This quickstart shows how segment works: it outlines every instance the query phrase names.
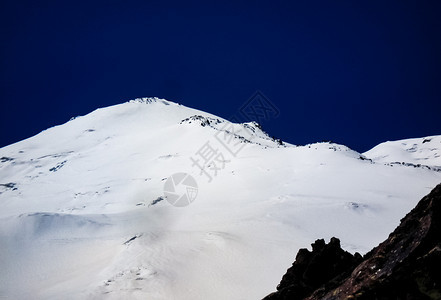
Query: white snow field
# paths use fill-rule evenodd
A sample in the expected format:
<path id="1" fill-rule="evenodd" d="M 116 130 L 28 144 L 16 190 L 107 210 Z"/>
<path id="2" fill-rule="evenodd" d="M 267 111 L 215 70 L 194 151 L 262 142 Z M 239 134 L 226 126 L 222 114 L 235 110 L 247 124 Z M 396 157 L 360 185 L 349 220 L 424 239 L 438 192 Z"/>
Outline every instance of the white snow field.
<path id="1" fill-rule="evenodd" d="M 423 138 L 416 138 L 382 143 L 370 150 L 363 154 L 377 162 L 396 164 L 406 164 L 421 165 L 441 170 L 441 136 L 430 136 Z"/>
<path id="2" fill-rule="evenodd" d="M 156 98 L 142 98 L 115 106 L 103 108 L 42 132 L 36 136 L 0 149 L 0 299 L 213 299 L 225 300 L 260 299 L 274 290 L 299 249 L 307 247 L 318 238 L 340 237 L 344 250 L 365 253 L 386 238 L 408 211 L 441 180 L 441 172 L 433 168 L 429 169 L 415 164 L 440 167 L 441 136 L 429 137 L 430 143 L 419 139 L 382 144 L 362 155 L 342 145 L 323 143 L 302 146 L 280 145 L 261 131 L 255 123 L 233 124 L 210 114 Z M 190 174 L 198 183 L 197 197 L 189 206 L 175 207 L 164 198 L 163 188 L 167 178 L 178 172 Z M 202 172 L 190 159 L 199 159 L 210 150 L 216 150 L 216 161 L 209 163 Z M 408 162 L 416 165 L 389 164 L 395 161 Z"/>

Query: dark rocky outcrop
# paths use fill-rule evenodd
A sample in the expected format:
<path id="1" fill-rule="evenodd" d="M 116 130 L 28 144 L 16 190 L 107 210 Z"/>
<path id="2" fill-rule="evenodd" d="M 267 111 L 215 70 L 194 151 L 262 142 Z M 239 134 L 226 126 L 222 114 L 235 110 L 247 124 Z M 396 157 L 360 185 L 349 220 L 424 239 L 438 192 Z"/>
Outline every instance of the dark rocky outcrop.
<path id="1" fill-rule="evenodd" d="M 300 250 L 293 265 L 284 276 L 276 292 L 266 297 L 265 300 L 298 299 L 325 300 L 344 299 L 441 299 L 441 183 L 419 202 L 415 208 L 402 219 L 400 225 L 391 233 L 387 239 L 368 253 L 362 259 L 356 255 L 351 255 L 336 246 L 338 240 L 334 238 L 325 246 L 323 240 L 319 240 L 314 243 L 312 253 L 304 249 Z M 331 255 L 323 253 L 324 249 L 332 249 Z M 352 264 L 358 260 L 362 261 L 354 268 Z"/>
<path id="2" fill-rule="evenodd" d="M 362 261 L 361 255 L 357 253 L 353 255 L 341 249 L 339 239 L 332 237 L 330 241 L 327 245 L 323 239 L 316 240 L 312 245 L 312 252 L 306 249 L 300 249 L 292 266 L 283 277 L 277 288 L 278 291 L 266 297 L 265 300 L 298 299 L 302 299 L 309 295 L 324 284 L 330 284 L 341 279 L 345 275 L 349 275 L 352 270 Z"/>

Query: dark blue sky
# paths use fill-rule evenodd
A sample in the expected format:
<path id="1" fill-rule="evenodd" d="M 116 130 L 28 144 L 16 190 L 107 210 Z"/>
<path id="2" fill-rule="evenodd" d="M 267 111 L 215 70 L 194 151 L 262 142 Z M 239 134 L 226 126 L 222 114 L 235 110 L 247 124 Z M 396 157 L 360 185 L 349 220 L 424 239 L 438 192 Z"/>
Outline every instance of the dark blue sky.
<path id="1" fill-rule="evenodd" d="M 31 136 L 49 127 L 66 122 L 73 116 L 86 114 L 99 107 L 108 106 L 142 96 L 158 96 L 228 118 L 233 115 L 256 90 L 262 91 L 280 110 L 280 116 L 263 124 L 264 129 L 272 135 L 297 145 L 324 140 L 333 140 L 359 151 L 364 151 L 385 140 L 441 134 L 441 1 L 228 1 L 90 1 L 2 1 L 0 5 L 0 86 L 1 111 L 0 118 L 0 147 Z"/>

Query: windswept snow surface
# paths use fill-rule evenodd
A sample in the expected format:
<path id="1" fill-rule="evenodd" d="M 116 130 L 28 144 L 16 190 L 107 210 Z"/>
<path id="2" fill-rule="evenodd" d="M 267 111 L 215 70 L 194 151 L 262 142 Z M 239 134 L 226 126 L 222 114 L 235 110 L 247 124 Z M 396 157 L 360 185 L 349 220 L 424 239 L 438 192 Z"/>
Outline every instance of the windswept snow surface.
<path id="1" fill-rule="evenodd" d="M 396 141 L 390 141 L 382 143 L 370 150 L 364 153 L 365 156 L 377 162 L 393 164 L 409 164 L 426 166 L 441 170 L 441 136 L 428 136 L 430 137 L 408 139 Z"/>
<path id="2" fill-rule="evenodd" d="M 0 298 L 17 299 L 260 299 L 273 290 L 293 260 L 299 248 L 305 247 L 318 238 L 339 237 L 345 249 L 364 253 L 386 238 L 408 211 L 441 180 L 441 173 L 427 168 L 385 164 L 373 154 L 372 161 L 342 145 L 319 143 L 299 147 L 275 142 L 254 123 L 232 124 L 221 118 L 158 98 L 143 98 L 99 110 L 47 130 L 31 138 L 0 149 Z M 187 207 L 174 207 L 162 198 L 165 179 L 177 172 L 186 172 L 196 178 L 199 188 L 196 200 Z M 209 180 L 190 160 L 207 142 L 225 156 L 225 167 Z M 244 147 L 238 152 L 230 152 L 215 136 L 231 140 Z M 396 152 L 383 147 L 378 155 L 392 157 Z M 415 159 L 434 159 L 431 152 L 423 151 Z M 432 141 L 439 141 L 441 137 L 432 137 Z M 441 165 L 439 160 L 429 164 Z"/>

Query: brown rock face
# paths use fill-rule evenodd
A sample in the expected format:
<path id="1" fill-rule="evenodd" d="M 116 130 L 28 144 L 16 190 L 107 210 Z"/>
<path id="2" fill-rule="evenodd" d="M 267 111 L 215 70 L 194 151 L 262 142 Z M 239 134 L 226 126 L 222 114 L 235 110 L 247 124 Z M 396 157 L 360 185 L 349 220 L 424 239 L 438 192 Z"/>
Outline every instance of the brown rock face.
<path id="1" fill-rule="evenodd" d="M 295 288 L 286 290 L 290 286 L 303 286 L 305 280 L 299 277 L 300 269 L 294 272 L 298 276 L 292 276 L 293 270 L 297 264 L 297 260 L 301 259 L 298 265 L 303 265 L 305 249 L 300 250 L 295 262 L 284 277 L 276 292 L 266 297 L 265 300 L 293 299 L 389 299 L 441 299 L 441 183 L 419 202 L 415 208 L 402 219 L 400 224 L 389 236 L 385 241 L 365 255 L 361 262 L 353 269 L 348 263 L 342 272 L 316 287 L 309 285 L 307 289 L 300 290 Z M 323 266 L 319 264 L 316 268 L 322 270 L 327 270 L 328 261 Z"/>

